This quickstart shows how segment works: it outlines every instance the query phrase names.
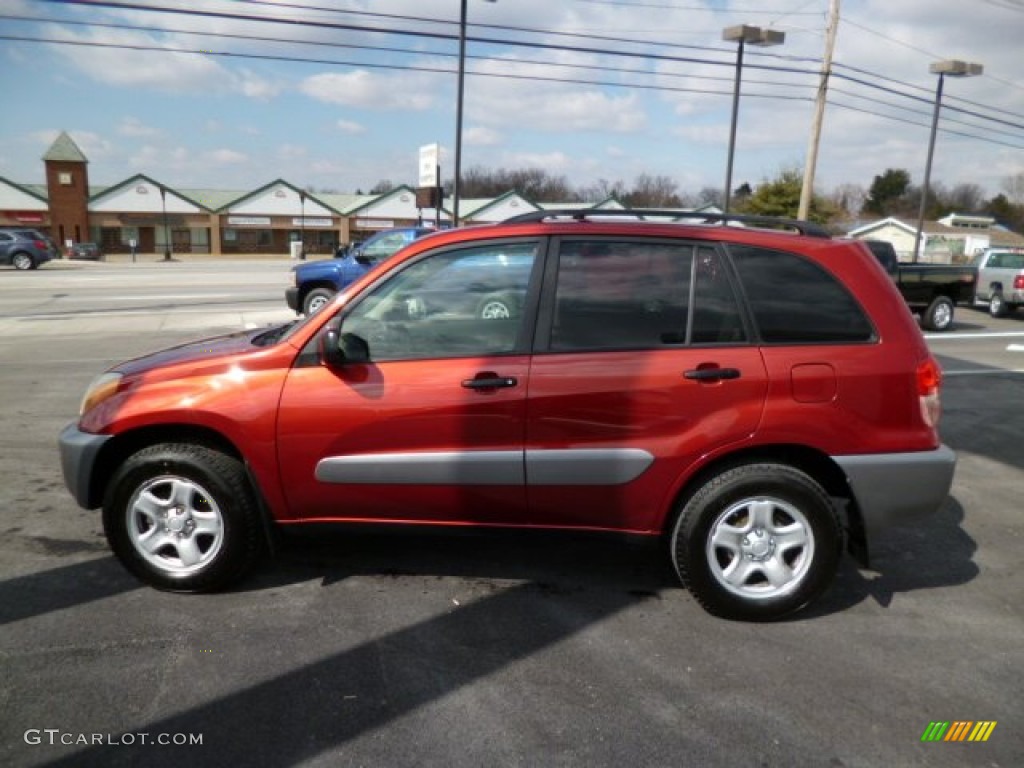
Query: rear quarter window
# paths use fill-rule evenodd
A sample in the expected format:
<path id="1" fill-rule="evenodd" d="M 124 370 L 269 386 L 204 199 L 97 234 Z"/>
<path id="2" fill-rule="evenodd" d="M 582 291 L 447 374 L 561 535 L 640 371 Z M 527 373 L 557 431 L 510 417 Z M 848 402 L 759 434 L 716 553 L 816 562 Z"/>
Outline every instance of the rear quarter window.
<path id="1" fill-rule="evenodd" d="M 837 278 L 809 259 L 792 253 L 747 246 L 733 246 L 728 249 L 737 271 L 741 285 L 750 307 L 761 341 L 768 343 L 843 343 L 866 342 L 874 339 L 874 329 L 859 303 Z"/>

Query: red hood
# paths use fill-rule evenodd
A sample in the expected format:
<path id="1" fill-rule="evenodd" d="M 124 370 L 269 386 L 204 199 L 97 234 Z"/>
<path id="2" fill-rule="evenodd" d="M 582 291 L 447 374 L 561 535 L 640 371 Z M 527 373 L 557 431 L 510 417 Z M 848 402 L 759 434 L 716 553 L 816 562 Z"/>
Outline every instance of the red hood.
<path id="1" fill-rule="evenodd" d="M 197 362 L 249 351 L 256 351 L 261 348 L 252 343 L 253 337 L 265 332 L 267 328 L 255 329 L 186 343 L 165 349 L 120 363 L 113 369 L 128 375 L 140 374 L 153 369 L 193 361 Z"/>

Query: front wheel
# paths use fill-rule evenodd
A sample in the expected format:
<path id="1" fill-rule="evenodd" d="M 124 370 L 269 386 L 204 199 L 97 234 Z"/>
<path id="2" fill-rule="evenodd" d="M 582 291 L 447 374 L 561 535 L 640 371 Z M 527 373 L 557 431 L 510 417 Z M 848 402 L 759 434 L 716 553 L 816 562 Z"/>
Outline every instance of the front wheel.
<path id="1" fill-rule="evenodd" d="M 477 310 L 477 316 L 483 319 L 509 319 L 514 317 L 516 313 L 516 304 L 510 297 L 500 294 L 485 297 L 478 305 Z"/>
<path id="2" fill-rule="evenodd" d="M 308 316 L 313 315 L 329 303 L 334 296 L 334 291 L 324 288 L 315 288 L 308 293 L 304 300 L 303 305 L 304 313 Z"/>
<path id="3" fill-rule="evenodd" d="M 113 476 L 103 506 L 104 530 L 112 550 L 128 570 L 144 582 L 159 589 L 188 592 L 218 590 L 239 579 L 252 566 L 263 547 L 256 504 L 240 460 L 211 448 L 186 444 L 158 444 L 142 450 L 128 458 Z"/>
<path id="4" fill-rule="evenodd" d="M 953 301 L 949 298 L 945 296 L 938 296 L 931 303 L 924 313 L 922 320 L 922 325 L 927 329 L 935 331 L 945 331 L 952 325 L 955 311 Z"/>
<path id="5" fill-rule="evenodd" d="M 709 613 L 731 619 L 763 621 L 779 619 L 806 606 L 830 585 L 838 567 L 842 541 L 842 528 L 833 504 L 821 486 L 809 476 L 792 466 L 766 463 L 735 466 L 710 478 L 682 503 L 671 538 L 671 554 L 680 580 Z"/>

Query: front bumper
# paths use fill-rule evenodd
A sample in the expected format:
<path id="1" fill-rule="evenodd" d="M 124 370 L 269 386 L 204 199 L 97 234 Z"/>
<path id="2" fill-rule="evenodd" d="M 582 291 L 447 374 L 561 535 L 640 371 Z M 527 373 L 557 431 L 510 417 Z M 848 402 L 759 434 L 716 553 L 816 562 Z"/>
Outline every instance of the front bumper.
<path id="1" fill-rule="evenodd" d="M 285 289 L 285 300 L 288 307 L 297 313 L 300 313 L 299 300 L 299 294 L 298 287 L 294 286 L 291 286 Z"/>
<path id="2" fill-rule="evenodd" d="M 949 447 L 942 445 L 935 450 L 920 452 L 841 456 L 834 457 L 847 477 L 868 534 L 897 524 L 919 520 L 937 511 L 949 496 L 955 469 L 956 455 Z"/>
<path id="3" fill-rule="evenodd" d="M 99 500 L 92 501 L 91 496 L 93 475 L 97 458 L 104 444 L 110 439 L 109 435 L 87 433 L 78 429 L 77 422 L 73 422 L 64 428 L 60 434 L 58 442 L 60 451 L 62 471 L 66 486 L 79 505 L 86 509 L 92 509 L 99 505 Z"/>

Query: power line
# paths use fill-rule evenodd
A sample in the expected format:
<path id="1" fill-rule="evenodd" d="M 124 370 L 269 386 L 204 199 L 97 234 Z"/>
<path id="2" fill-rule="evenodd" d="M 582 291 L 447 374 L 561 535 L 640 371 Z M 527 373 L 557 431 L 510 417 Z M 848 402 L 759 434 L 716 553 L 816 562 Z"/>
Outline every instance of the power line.
<path id="1" fill-rule="evenodd" d="M 200 11 L 124 2 L 92 2 L 88 4 L 121 9 L 160 12 L 192 16 L 211 16 L 236 20 L 350 31 L 367 32 L 443 40 L 458 39 L 454 34 L 319 21 L 254 16 L 214 11 Z M 732 62 L 706 58 L 625 51 L 601 48 L 478 37 L 471 37 L 472 41 L 499 45 L 525 47 L 533 49 L 583 53 L 676 63 L 732 66 Z M 36 18 L 30 20 L 36 21 L 195 35 L 203 35 L 257 42 L 280 42 L 299 45 L 318 45 L 414 55 L 424 55 L 419 51 L 392 47 L 334 43 L 310 40 L 286 40 L 252 35 L 204 33 L 199 31 L 84 22 Z M 451 73 L 440 67 L 390 65 L 386 64 L 223 52 L 216 53 L 224 56 L 437 73 Z M 506 76 L 506 79 L 526 79 L 677 92 L 723 95 L 719 91 L 594 80 L 531 76 Z M 273 3 L 274 7 L 284 6 L 306 10 L 322 10 L 356 15 L 440 24 L 449 23 L 436 19 L 325 8 L 318 6 Z M 836 72 L 835 76 L 864 87 L 931 105 L 931 97 L 917 96 L 861 78 Z M 588 69 L 592 71 L 614 71 L 618 74 L 651 74 L 642 70 L 568 64 L 561 62 L 531 62 L 517 60 L 517 65 Z M 814 74 L 800 67 L 750 63 L 746 67 L 784 75 Z M 945 108 L 986 121 L 1018 128 L 1018 124 L 948 104 Z M 625 38 L 564 33 L 552 33 L 573 38 L 632 44 L 652 43 Z M 852 67 L 845 67 L 874 79 L 897 84 L 904 88 L 927 93 L 925 88 Z M 715 80 L 713 76 L 660 72 L 659 77 L 684 77 L 700 80 Z M 699 50 L 720 53 L 721 49 L 696 46 L 672 46 L 666 43 L 653 43 L 661 46 Z M 480 25 L 496 29 L 524 32 L 541 32 L 532 28 Z M 758 84 L 785 87 L 802 87 L 794 83 L 760 80 Z M 176 51 L 165 47 L 124 45 L 137 50 Z M 771 56 L 773 60 L 803 62 L 812 60 L 783 56 Z M 36 0 L 57 5 L 80 5 L 69 0 Z M 86 45 L 62 40 L 38 39 L 38 42 Z M 267 5 L 266 0 L 241 0 L 244 4 Z M 495 73 L 474 72 L 476 76 L 502 77 Z M 452 57 L 449 53 L 433 51 L 428 55 Z M 959 100 L 983 109 L 994 108 L 964 100 Z M 210 53 L 177 48 L 180 53 Z M 995 110 L 1014 117 L 1019 116 L 1006 110 Z M 749 94 L 754 97 L 772 97 L 767 94 Z M 119 47 L 115 45 L 94 44 L 98 47 Z M 478 60 L 495 60 L 482 57 L 469 57 Z M 2 39 L 19 40 L 14 35 Z M 31 42 L 31 38 L 21 38 L 25 42 Z M 857 96 L 870 101 L 870 97 Z M 777 98 L 788 98 L 777 94 Z"/>

